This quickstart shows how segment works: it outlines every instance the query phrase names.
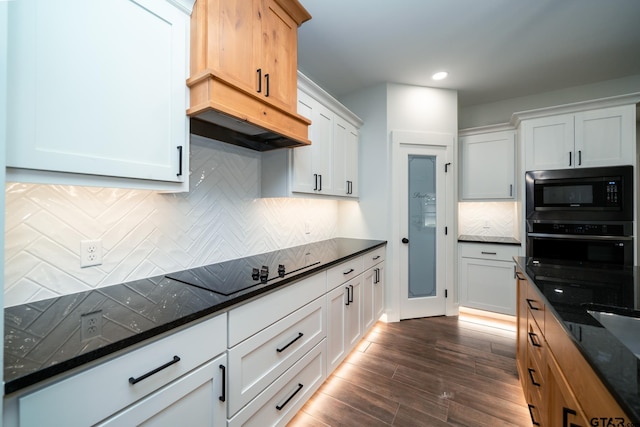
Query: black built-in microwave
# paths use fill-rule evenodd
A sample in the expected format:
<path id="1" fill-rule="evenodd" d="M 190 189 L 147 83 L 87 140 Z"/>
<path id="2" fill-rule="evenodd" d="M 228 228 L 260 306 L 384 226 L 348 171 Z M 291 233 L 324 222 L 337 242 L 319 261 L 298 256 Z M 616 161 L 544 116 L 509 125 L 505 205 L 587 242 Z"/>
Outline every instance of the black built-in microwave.
<path id="1" fill-rule="evenodd" d="M 619 221 L 633 221 L 633 166 L 615 166 L 613 167 L 583 168 L 556 170 L 532 171 L 526 172 L 526 220 L 594 221 L 614 222 Z"/>

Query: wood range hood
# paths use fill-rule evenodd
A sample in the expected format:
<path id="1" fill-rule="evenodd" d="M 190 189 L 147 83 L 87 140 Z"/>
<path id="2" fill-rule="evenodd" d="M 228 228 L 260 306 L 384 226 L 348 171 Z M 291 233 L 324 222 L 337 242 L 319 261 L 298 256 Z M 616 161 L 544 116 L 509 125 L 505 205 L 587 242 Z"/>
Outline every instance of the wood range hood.
<path id="1" fill-rule="evenodd" d="M 191 16 L 191 73 L 187 82 L 190 92 L 190 107 L 187 111 L 191 124 L 191 133 L 260 151 L 309 145 L 308 132 L 309 120 L 297 113 L 297 27 L 312 18 L 297 0 L 197 0 Z"/>

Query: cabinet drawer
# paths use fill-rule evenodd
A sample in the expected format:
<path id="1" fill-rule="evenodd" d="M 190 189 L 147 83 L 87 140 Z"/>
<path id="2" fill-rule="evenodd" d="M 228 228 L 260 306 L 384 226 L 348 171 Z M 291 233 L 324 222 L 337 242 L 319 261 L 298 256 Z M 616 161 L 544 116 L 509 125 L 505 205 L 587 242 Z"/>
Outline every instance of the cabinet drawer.
<path id="1" fill-rule="evenodd" d="M 325 298 L 319 298 L 295 312 L 229 350 L 229 370 L 231 379 L 229 383 L 229 415 L 234 414 L 295 363 L 303 355 L 316 345 L 326 336 L 325 327 Z"/>
<path id="2" fill-rule="evenodd" d="M 377 264 L 385 260 L 386 246 L 383 246 L 365 254 L 362 256 L 364 265 L 363 270 L 365 271 Z"/>
<path id="3" fill-rule="evenodd" d="M 327 271 L 327 291 L 329 291 L 353 278 L 354 277 L 363 272 L 363 257 L 361 256 L 342 263 L 332 268 Z"/>
<path id="4" fill-rule="evenodd" d="M 528 310 L 527 311 L 529 316 L 534 318 L 543 336 L 545 333 L 545 323 L 546 307 L 541 299 L 539 294 L 530 282 L 527 282 L 527 289 L 526 302 Z"/>
<path id="5" fill-rule="evenodd" d="M 527 348 L 529 359 L 534 358 L 536 363 L 539 368 L 546 366 L 545 354 L 546 348 L 546 342 L 542 333 L 533 319 L 529 319 L 527 331 L 528 337 L 527 344 Z"/>
<path id="6" fill-rule="evenodd" d="M 529 392 L 529 393 L 534 395 L 537 402 L 542 402 L 544 394 L 545 382 L 543 366 L 539 364 L 538 358 L 534 354 L 533 355 L 528 345 L 527 366 L 526 372 L 522 372 L 525 377 L 526 388 Z"/>
<path id="7" fill-rule="evenodd" d="M 487 259 L 513 262 L 513 257 L 519 256 L 519 246 L 515 245 L 488 244 L 482 243 L 459 243 L 459 253 L 461 257 Z"/>
<path id="8" fill-rule="evenodd" d="M 322 272 L 279 290 L 263 296 L 249 303 L 240 306 L 229 311 L 228 316 L 229 327 L 228 336 L 228 346 L 232 347 L 291 313 L 304 305 L 325 294 L 326 286 L 326 274 Z"/>
<path id="9" fill-rule="evenodd" d="M 18 400 L 20 424 L 27 426 L 62 425 L 67 427 L 92 425 L 140 399 L 199 366 L 225 350 L 226 315 L 222 315 L 195 325 L 100 365 L 22 397 Z M 131 378 L 139 379 L 146 374 L 174 360 L 174 356 L 180 357 L 178 361 L 134 384 L 129 383 Z M 82 410 L 70 410 L 70 405 L 76 406 Z"/>
<path id="10" fill-rule="evenodd" d="M 251 426 L 262 427 L 266 425 L 285 425 L 319 387 L 326 377 L 325 364 L 325 342 L 324 340 L 260 394 L 228 422 L 228 427 Z"/>

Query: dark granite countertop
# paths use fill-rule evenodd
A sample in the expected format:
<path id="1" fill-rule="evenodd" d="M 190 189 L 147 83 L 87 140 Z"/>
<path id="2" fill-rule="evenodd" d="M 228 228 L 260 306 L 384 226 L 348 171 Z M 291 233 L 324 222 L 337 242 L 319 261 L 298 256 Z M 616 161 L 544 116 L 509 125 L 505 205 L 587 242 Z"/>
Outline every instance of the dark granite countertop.
<path id="1" fill-rule="evenodd" d="M 313 257 L 314 262 L 312 266 L 298 272 L 294 272 L 275 282 L 259 284 L 234 294 L 227 296 L 167 278 L 163 275 L 11 307 L 5 308 L 4 369 L 5 394 L 9 394 L 186 324 L 217 312 L 223 312 L 230 307 L 260 295 L 288 285 L 358 255 L 384 245 L 386 241 L 337 238 L 253 256 L 260 259 L 264 257 L 277 259 L 280 251 L 288 257 Z M 101 335 L 93 338 L 81 337 L 81 316 L 97 312 L 101 317 Z M 242 264 L 251 257 L 236 260 Z M 223 265 L 228 266 L 233 262 L 225 261 Z"/>
<path id="2" fill-rule="evenodd" d="M 520 241 L 512 237 L 491 236 L 469 235 L 459 235 L 458 238 L 458 242 L 464 242 L 487 243 L 499 244 L 516 245 L 520 245 L 521 243 Z"/>
<path id="3" fill-rule="evenodd" d="M 582 268 L 575 266 L 561 266 L 534 264 L 529 258 L 519 257 L 514 259 L 531 283 L 536 286 L 549 310 L 560 322 L 568 336 L 572 339 L 587 361 L 621 406 L 636 423 L 640 423 L 640 359 L 608 330 L 587 312 L 589 305 L 596 304 L 602 306 L 620 308 L 621 311 L 640 310 L 640 275 L 637 267 L 619 270 Z"/>

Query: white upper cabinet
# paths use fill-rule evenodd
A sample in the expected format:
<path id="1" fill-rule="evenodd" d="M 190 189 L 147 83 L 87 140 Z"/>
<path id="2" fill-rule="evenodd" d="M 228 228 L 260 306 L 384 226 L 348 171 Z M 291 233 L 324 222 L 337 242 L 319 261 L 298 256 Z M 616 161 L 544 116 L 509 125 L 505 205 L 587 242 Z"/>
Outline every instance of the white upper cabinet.
<path id="1" fill-rule="evenodd" d="M 525 171 L 633 164 L 636 150 L 635 129 L 636 113 L 634 104 L 549 116 L 522 120 L 522 132 L 525 154 Z"/>
<path id="2" fill-rule="evenodd" d="M 262 197 L 308 197 L 308 195 L 320 196 L 354 198 L 358 197 L 358 162 L 359 128 L 362 124 L 361 120 L 331 96 L 302 74 L 298 72 L 298 114 L 311 120 L 309 131 L 310 146 L 268 151 L 262 153 Z"/>
<path id="3" fill-rule="evenodd" d="M 460 137 L 461 163 L 461 199 L 465 200 L 484 199 L 514 199 L 516 186 L 515 177 L 516 164 L 515 151 L 515 131 L 510 130 L 477 134 L 471 134 Z"/>
<path id="4" fill-rule="evenodd" d="M 188 66 L 189 22 L 193 1 L 145 0 L 21 0 L 9 3 L 8 92 L 8 134 L 7 153 L 8 179 L 47 183 L 84 184 L 101 182 L 110 185 L 180 191 L 188 190 L 189 133 L 186 112 L 188 97 L 186 83 Z"/>

